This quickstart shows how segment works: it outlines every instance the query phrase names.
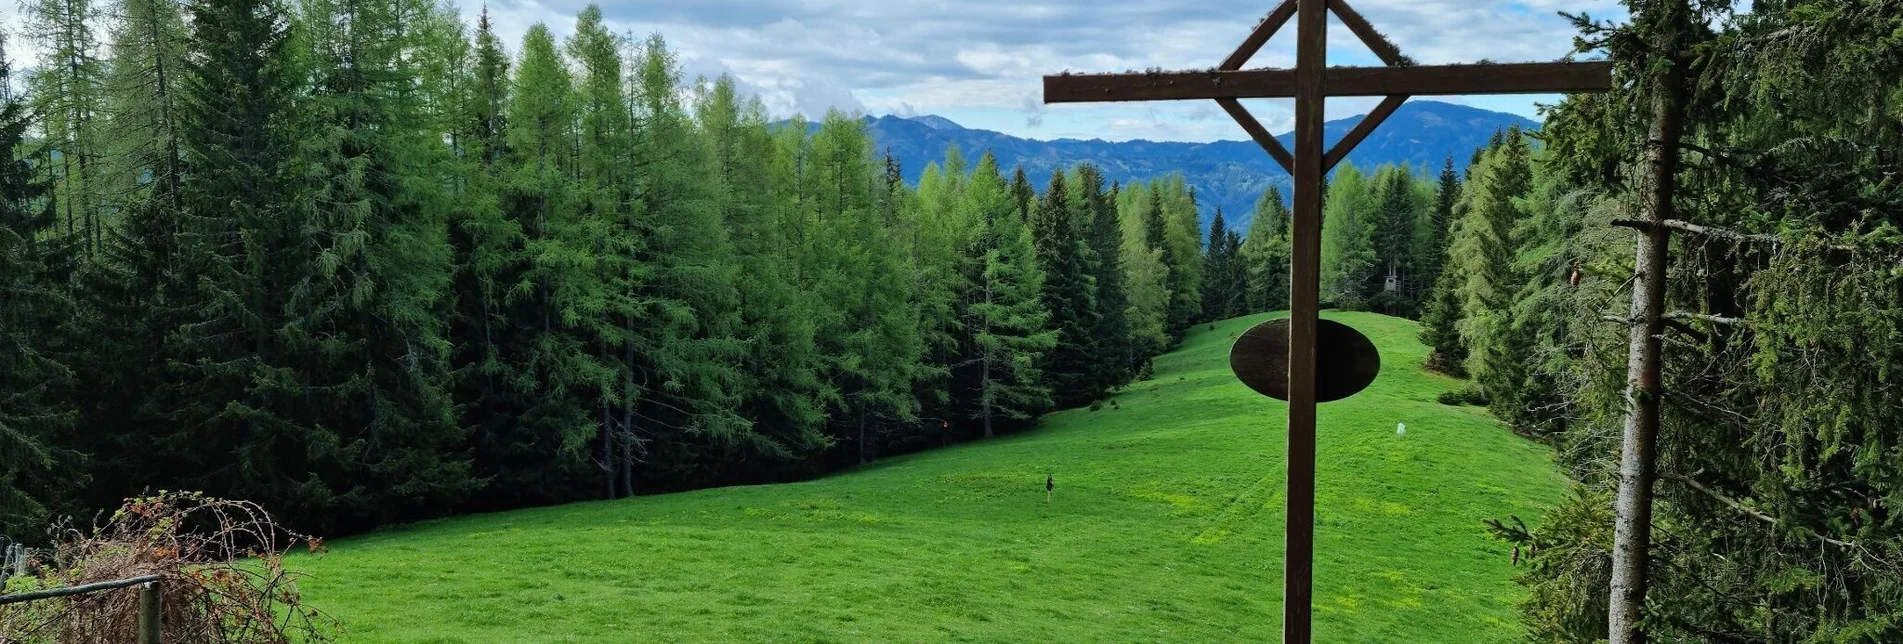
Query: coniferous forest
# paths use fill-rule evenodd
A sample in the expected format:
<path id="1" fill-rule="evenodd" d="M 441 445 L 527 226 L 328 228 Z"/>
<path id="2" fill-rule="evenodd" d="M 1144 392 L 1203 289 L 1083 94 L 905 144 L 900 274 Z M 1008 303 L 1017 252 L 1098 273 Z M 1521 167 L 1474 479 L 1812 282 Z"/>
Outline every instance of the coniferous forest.
<path id="1" fill-rule="evenodd" d="M 502 43 L 486 15 L 467 25 L 453 3 L 397 0 L 30 0 L 20 34 L 44 62 L 0 84 L 0 465 L 0 534 L 37 538 L 61 517 L 87 517 L 147 490 L 191 490 L 257 502 L 303 533 L 339 535 L 433 517 L 723 485 L 804 479 L 893 456 L 1028 429 L 1044 411 L 1098 405 L 1200 325 L 1286 307 L 1290 256 L 1288 196 L 1269 189 L 1241 231 L 1220 210 L 1204 229 L 1195 193 L 1178 176 L 1118 185 L 1089 165 L 1035 177 L 977 150 L 949 153 L 912 186 L 855 114 L 779 120 L 727 78 L 686 78 L 664 39 L 613 33 L 591 5 L 564 39 L 537 25 L 518 43 Z M 1429 370 L 1462 379 L 1441 404 L 1483 406 L 1518 433 L 1551 446 L 1574 492 L 1540 517 L 1498 516 L 1483 528 L 1510 545 L 1526 594 L 1518 609 L 1532 641 L 1600 642 L 1616 622 L 1614 579 L 1635 564 L 1650 578 L 1642 628 L 1656 641 L 1899 641 L 1903 633 L 1903 231 L 1903 3 L 1898 0 L 1626 0 L 1629 21 L 1572 16 L 1581 48 L 1615 63 L 1615 90 L 1546 104 L 1540 131 L 1501 130 L 1486 147 L 1434 167 L 1343 165 L 1328 177 L 1320 286 L 1324 305 L 1418 320 Z M 1624 502 L 1646 507 L 1649 555 L 1619 559 Z M 1631 355 L 1657 342 L 1659 395 L 1633 394 Z M 1649 265 L 1660 287 L 1653 305 L 1633 301 Z M 1658 413 L 1653 434 L 1634 433 L 1631 419 L 1646 405 Z M 1634 238 L 1665 240 L 1652 258 Z M 1635 449 L 1657 472 L 1631 469 Z"/>
<path id="2" fill-rule="evenodd" d="M 105 5 L 48 0 L 30 6 L 27 38 L 49 62 L 6 82 L 4 236 L 0 238 L 5 375 L 0 377 L 0 533 L 33 537 L 58 516 L 84 517 L 143 491 L 187 489 L 258 502 L 298 529 L 327 536 L 437 516 L 718 485 L 804 478 L 886 456 L 1022 429 L 1044 410 L 1088 405 L 1140 374 L 1195 323 L 1276 308 L 1285 296 L 1281 196 L 1263 197 L 1267 236 L 1244 240 L 1218 223 L 1206 251 L 1194 196 L 1177 178 L 1119 187 L 1088 166 L 1042 178 L 953 152 L 910 187 L 853 115 L 831 113 L 818 123 L 775 121 L 729 79 L 685 79 L 664 40 L 611 33 L 591 7 L 566 40 L 537 25 L 518 43 L 501 43 L 486 15 L 469 26 L 451 4 L 314 0 L 126 0 Z M 1379 279 L 1370 268 L 1343 287 L 1358 297 Z"/>

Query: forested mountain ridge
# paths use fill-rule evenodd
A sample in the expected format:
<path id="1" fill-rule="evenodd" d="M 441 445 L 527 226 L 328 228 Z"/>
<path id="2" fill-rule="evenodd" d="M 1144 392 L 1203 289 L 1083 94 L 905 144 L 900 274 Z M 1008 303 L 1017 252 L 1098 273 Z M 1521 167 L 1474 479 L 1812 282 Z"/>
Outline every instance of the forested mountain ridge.
<path id="1" fill-rule="evenodd" d="M 1255 201 L 1272 185 L 1288 195 L 1289 175 L 1250 140 L 1227 140 L 1205 143 L 1136 140 L 1119 142 L 1072 139 L 1038 140 L 1017 137 L 988 130 L 966 128 L 936 115 L 904 116 L 866 117 L 876 146 L 897 160 L 907 181 L 915 185 L 927 163 L 943 159 L 948 148 L 955 146 L 973 157 L 989 150 L 1003 167 L 1022 166 L 1033 177 L 1049 176 L 1050 172 L 1086 162 L 1102 169 L 1106 180 L 1126 184 L 1180 172 L 1195 191 L 1206 231 L 1217 208 L 1225 212 L 1232 228 L 1247 231 Z M 1431 100 L 1410 100 L 1346 158 L 1357 167 L 1373 168 L 1386 164 L 1405 164 L 1417 170 L 1438 170 L 1448 157 L 1463 163 L 1496 132 L 1516 126 L 1524 130 L 1538 129 L 1539 123 L 1520 116 Z M 1359 115 L 1327 122 L 1325 134 L 1329 142 L 1339 139 L 1364 117 Z M 1291 133 L 1278 136 L 1284 145 L 1293 145 Z"/>

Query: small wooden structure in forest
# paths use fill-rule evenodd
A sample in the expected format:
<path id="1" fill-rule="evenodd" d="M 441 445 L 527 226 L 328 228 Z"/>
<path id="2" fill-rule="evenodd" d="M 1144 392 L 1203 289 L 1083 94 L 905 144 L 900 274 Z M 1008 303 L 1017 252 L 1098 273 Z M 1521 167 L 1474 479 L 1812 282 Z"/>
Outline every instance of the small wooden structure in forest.
<path id="1" fill-rule="evenodd" d="M 1569 62 L 1422 66 L 1407 58 L 1343 0 L 1283 0 L 1221 65 L 1205 70 L 1111 74 L 1064 74 L 1044 77 L 1046 103 L 1062 103 L 1213 99 L 1294 178 L 1290 313 L 1279 334 L 1270 326 L 1254 338 L 1286 336 L 1286 372 L 1277 371 L 1288 404 L 1287 513 L 1284 571 L 1284 642 L 1304 644 L 1311 641 L 1311 623 L 1316 406 L 1319 394 L 1318 359 L 1345 366 L 1327 371 L 1354 374 L 1364 371 L 1373 347 L 1355 332 L 1319 334 L 1319 275 L 1323 177 L 1412 95 L 1598 92 L 1611 89 L 1610 62 Z M 1328 96 L 1385 96 L 1383 101 L 1331 149 L 1323 150 L 1324 108 Z M 1387 65 L 1383 67 L 1328 67 L 1326 59 L 1327 14 L 1331 12 Z M 1294 97 L 1296 105 L 1294 151 L 1286 149 L 1238 102 L 1242 98 Z M 1291 19 L 1297 22 L 1297 60 L 1295 69 L 1242 69 L 1264 44 Z M 1249 383 L 1259 391 L 1277 390 L 1276 383 Z M 1369 383 L 1361 381 L 1356 388 L 1332 393 L 1345 398 Z M 1246 360 L 1238 375 L 1253 381 Z M 1359 378 L 1344 378 L 1350 386 Z"/>

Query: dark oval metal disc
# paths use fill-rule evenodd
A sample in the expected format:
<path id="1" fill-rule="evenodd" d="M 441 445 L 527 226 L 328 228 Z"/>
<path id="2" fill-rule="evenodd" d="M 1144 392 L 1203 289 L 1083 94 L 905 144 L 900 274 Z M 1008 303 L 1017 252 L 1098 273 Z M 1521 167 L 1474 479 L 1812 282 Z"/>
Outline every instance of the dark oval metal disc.
<path id="1" fill-rule="evenodd" d="M 1317 402 L 1329 402 L 1347 398 L 1367 388 L 1377 377 L 1380 367 L 1379 351 L 1367 337 L 1351 327 L 1331 320 L 1319 319 L 1317 330 Z M 1233 345 L 1230 356 L 1232 370 L 1243 383 L 1259 393 L 1283 401 L 1288 400 L 1289 321 L 1285 318 L 1262 323 L 1248 330 Z"/>

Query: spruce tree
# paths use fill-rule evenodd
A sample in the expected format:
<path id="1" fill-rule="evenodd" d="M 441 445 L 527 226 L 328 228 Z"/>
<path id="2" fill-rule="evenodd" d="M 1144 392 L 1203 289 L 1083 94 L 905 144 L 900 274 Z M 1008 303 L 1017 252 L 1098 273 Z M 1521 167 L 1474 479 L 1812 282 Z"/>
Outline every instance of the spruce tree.
<path id="1" fill-rule="evenodd" d="M 1279 190 L 1272 185 L 1256 203 L 1249 230 L 1237 253 L 1246 290 L 1245 314 L 1285 309 L 1288 303 L 1290 249 L 1288 237 L 1289 213 Z"/>
<path id="2" fill-rule="evenodd" d="M 1515 130 L 1487 157 L 1466 190 L 1469 206 L 1454 234 L 1450 254 L 1458 268 L 1455 291 L 1460 305 L 1460 322 L 1456 325 L 1469 349 L 1468 368 L 1484 392 L 1504 388 L 1515 380 L 1525 361 L 1502 341 L 1512 326 L 1510 303 L 1521 282 L 1513 266 L 1515 255 L 1514 225 L 1524 216 L 1519 202 L 1531 189 L 1530 157 L 1525 138 Z"/>
<path id="3" fill-rule="evenodd" d="M 304 35 L 315 74 L 295 161 L 303 170 L 289 214 L 302 226 L 302 242 L 316 253 L 303 268 L 289 308 L 293 316 L 282 332 L 301 367 L 296 380 L 329 393 L 307 417 L 315 430 L 311 440 L 328 443 L 315 488 L 333 497 L 337 524 L 350 527 L 444 514 L 479 484 L 471 475 L 448 389 L 447 350 L 439 322 L 451 272 L 442 182 L 411 180 L 433 174 L 446 151 L 426 132 L 414 54 L 424 5 L 398 0 L 337 0 L 305 4 Z"/>
<path id="4" fill-rule="evenodd" d="M 1422 283 L 1430 286 L 1438 282 L 1439 276 L 1447 261 L 1447 250 L 1450 240 L 1450 232 L 1455 216 L 1455 205 L 1459 199 L 1461 186 L 1460 175 L 1455 172 L 1453 160 L 1450 156 L 1445 162 L 1435 188 L 1433 205 L 1424 224 L 1423 245 L 1417 259 L 1419 277 Z"/>
<path id="5" fill-rule="evenodd" d="M 0 370 L 0 533 L 21 535 L 43 522 L 56 495 L 72 495 L 78 479 L 71 472 L 61 473 L 59 467 L 75 465 L 62 458 L 59 440 L 74 421 L 74 408 L 59 396 L 66 390 L 73 375 L 60 342 L 61 325 L 74 311 L 74 304 L 54 271 L 69 243 L 53 232 L 56 221 L 49 182 L 28 158 L 22 158 L 30 120 L 27 106 L 10 95 L 0 105 L 0 149 L 5 151 L 4 164 L 0 164 L 0 363 L 7 367 Z M 0 83 L 10 81 L 7 62 L 0 58 Z"/>
<path id="6" fill-rule="evenodd" d="M 1037 262 L 1042 272 L 1042 302 L 1049 315 L 1049 328 L 1056 333 L 1057 345 L 1046 353 L 1041 367 L 1044 379 L 1051 391 L 1054 404 L 1061 408 L 1082 405 L 1095 399 L 1102 393 L 1091 373 L 1096 365 L 1090 334 L 1096 328 L 1094 287 L 1087 262 L 1088 249 L 1082 221 L 1062 172 L 1056 172 L 1052 177 L 1044 196 L 1032 213 L 1030 222 Z"/>
<path id="7" fill-rule="evenodd" d="M 1401 301 L 1396 303 L 1401 307 L 1388 313 L 1406 315 L 1411 308 L 1412 290 L 1411 284 L 1416 259 L 1413 247 L 1415 227 L 1418 217 L 1413 176 L 1406 165 L 1389 165 L 1378 170 L 1373 180 L 1374 203 L 1372 239 L 1375 253 L 1376 279 L 1370 281 L 1367 295 L 1371 298 L 1385 292 L 1387 276 L 1395 277 L 1395 294 Z"/>
<path id="8" fill-rule="evenodd" d="M 1224 295 L 1221 299 L 1222 307 L 1221 319 L 1227 319 L 1247 314 L 1247 271 L 1241 259 L 1242 233 L 1230 228 L 1223 236 L 1223 250 L 1225 270 L 1219 281 Z"/>
<path id="9" fill-rule="evenodd" d="M 1096 296 L 1093 302 L 1096 324 L 1091 333 L 1094 352 L 1098 359 L 1094 371 L 1097 391 L 1106 391 L 1128 382 L 1135 362 L 1129 319 L 1129 297 L 1125 283 L 1125 268 L 1123 258 L 1123 231 L 1114 193 L 1106 192 L 1101 171 L 1089 163 L 1077 167 L 1077 179 L 1073 185 L 1085 224 Z"/>
<path id="10" fill-rule="evenodd" d="M 1235 293 L 1234 285 L 1227 283 L 1230 267 L 1234 260 L 1227 246 L 1227 237 L 1229 230 L 1219 207 L 1212 221 L 1208 242 L 1202 253 L 1203 270 L 1206 280 L 1202 294 L 1202 310 L 1205 322 L 1226 319 L 1229 308 L 1227 298 Z"/>
<path id="11" fill-rule="evenodd" d="M 160 410 L 170 422 L 148 440 L 149 457 L 128 462 L 123 487 L 102 492 L 123 496 L 147 485 L 237 494 L 289 513 L 298 481 L 289 473 L 308 469 L 300 459 L 281 463 L 273 442 L 297 445 L 312 430 L 271 408 L 273 401 L 297 399 L 285 382 L 293 378 L 280 333 L 295 268 L 305 262 L 295 252 L 297 233 L 284 204 L 289 185 L 285 123 L 295 117 L 286 18 L 280 5 L 267 0 L 199 0 L 190 4 L 191 48 L 179 103 L 181 163 L 180 200 L 184 207 L 180 261 L 192 323 L 178 328 L 174 409 Z"/>
<path id="12" fill-rule="evenodd" d="M 1457 205 L 1461 202 L 1463 186 L 1453 167 L 1451 156 L 1445 164 L 1439 178 L 1432 215 L 1428 222 L 1422 272 L 1430 285 L 1421 303 L 1421 341 L 1431 349 L 1425 366 L 1431 369 L 1457 376 L 1465 376 L 1467 352 L 1457 327 L 1461 314 L 1458 286 L 1461 278 L 1449 256 L 1454 229 L 1458 223 Z"/>
<path id="13" fill-rule="evenodd" d="M 1460 274 L 1453 270 L 1446 270 L 1438 277 L 1422 307 L 1420 341 L 1431 349 L 1426 364 L 1427 368 L 1458 377 L 1465 377 L 1468 352 L 1458 329 L 1461 313 L 1459 290 Z"/>

